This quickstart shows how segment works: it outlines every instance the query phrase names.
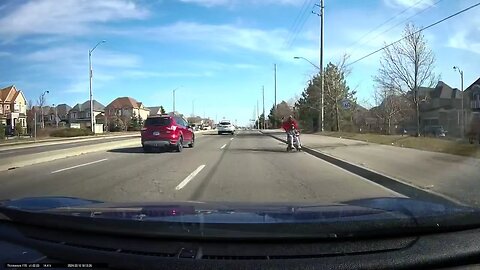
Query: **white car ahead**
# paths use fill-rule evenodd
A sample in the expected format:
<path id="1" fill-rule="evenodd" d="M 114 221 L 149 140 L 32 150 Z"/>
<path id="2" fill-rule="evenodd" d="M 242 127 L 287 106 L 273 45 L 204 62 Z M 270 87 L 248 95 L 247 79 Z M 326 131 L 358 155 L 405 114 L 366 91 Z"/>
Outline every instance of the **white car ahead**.
<path id="1" fill-rule="evenodd" d="M 228 120 L 222 120 L 217 126 L 218 133 L 219 135 L 225 133 L 230 133 L 233 135 L 235 131 L 235 126 Z"/>

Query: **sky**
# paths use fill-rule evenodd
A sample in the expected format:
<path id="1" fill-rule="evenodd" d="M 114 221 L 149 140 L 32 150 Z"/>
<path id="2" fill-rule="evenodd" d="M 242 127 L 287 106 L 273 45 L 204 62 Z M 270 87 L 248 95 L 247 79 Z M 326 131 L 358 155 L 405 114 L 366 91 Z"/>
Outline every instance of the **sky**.
<path id="1" fill-rule="evenodd" d="M 81 0 L 12 0 L 0 2 L 0 88 L 15 84 L 34 104 L 43 91 L 48 90 L 47 104 L 67 103 L 71 106 L 89 99 L 88 51 L 100 41 L 105 40 L 92 53 L 94 99 L 106 105 L 117 97 L 130 96 L 148 106 L 163 106 L 170 112 L 173 106 L 172 90 L 176 89 L 176 110 L 186 115 L 194 114 L 218 120 L 229 119 L 243 125 L 253 118 L 257 102 L 262 113 L 262 87 L 265 91 L 265 109 L 267 113 L 274 103 L 274 64 L 277 64 L 277 102 L 292 100 L 300 95 L 310 77 L 316 73 L 316 68 L 302 59 L 295 60 L 293 56 L 301 56 L 319 65 L 319 17 L 311 12 L 319 12 L 316 0 L 106 0 L 99 1 Z M 325 0 L 324 63 L 338 63 L 345 53 L 351 62 L 380 48 L 385 44 L 401 38 L 405 23 L 410 22 L 418 26 L 426 26 L 478 2 L 470 0 Z M 457 64 L 464 72 L 465 88 L 480 76 L 480 6 L 424 31 L 425 36 L 436 57 L 435 72 L 450 86 L 460 88 L 460 76 L 452 67 Z M 372 78 L 378 71 L 380 52 L 350 66 L 351 72 L 346 83 L 358 91 L 358 100 L 366 106 L 371 105 L 374 86 Z"/>

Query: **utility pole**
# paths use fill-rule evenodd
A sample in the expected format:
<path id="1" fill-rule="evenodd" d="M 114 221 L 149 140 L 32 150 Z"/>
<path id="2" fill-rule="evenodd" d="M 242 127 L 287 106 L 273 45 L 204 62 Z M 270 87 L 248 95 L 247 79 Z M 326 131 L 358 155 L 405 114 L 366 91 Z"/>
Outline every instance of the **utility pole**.
<path id="1" fill-rule="evenodd" d="M 458 71 L 460 75 L 461 81 L 461 95 L 462 99 L 461 106 L 461 116 L 460 120 L 461 136 L 462 140 L 464 138 L 465 128 L 465 122 L 464 103 L 464 77 L 463 70 L 461 70 L 458 66 L 454 66 L 453 69 Z"/>
<path id="2" fill-rule="evenodd" d="M 173 114 L 175 114 L 175 93 L 177 89 L 174 89 L 173 92 Z"/>
<path id="3" fill-rule="evenodd" d="M 257 129 L 260 129 L 259 112 L 259 105 L 258 100 L 257 98 L 256 113 Z"/>
<path id="4" fill-rule="evenodd" d="M 324 40 L 324 0 L 320 0 L 320 6 L 319 4 L 315 4 L 315 6 L 320 7 L 320 13 L 315 13 L 317 12 L 312 11 L 312 13 L 320 17 L 320 25 L 319 56 L 320 79 L 320 108 L 319 123 L 320 129 L 323 133 L 324 129 L 324 81 L 323 62 Z"/>
<path id="5" fill-rule="evenodd" d="M 321 71 L 320 69 L 321 81 L 321 119 L 321 132 L 325 131 L 324 130 L 324 82 L 323 61 L 324 41 L 324 0 L 321 0 L 320 3 L 320 65 Z"/>
<path id="6" fill-rule="evenodd" d="M 263 118 L 264 116 L 263 123 L 263 128 L 264 130 L 266 126 L 265 123 L 266 118 L 265 113 L 265 95 L 264 86 L 262 86 L 262 90 L 263 106 Z"/>
<path id="7" fill-rule="evenodd" d="M 277 107 L 276 108 L 277 103 L 276 99 L 277 93 L 277 66 L 278 65 L 274 64 L 274 113 L 274 120 L 276 120 L 276 115 L 277 115 L 276 111 Z M 274 128 L 276 128 L 275 126 Z"/>

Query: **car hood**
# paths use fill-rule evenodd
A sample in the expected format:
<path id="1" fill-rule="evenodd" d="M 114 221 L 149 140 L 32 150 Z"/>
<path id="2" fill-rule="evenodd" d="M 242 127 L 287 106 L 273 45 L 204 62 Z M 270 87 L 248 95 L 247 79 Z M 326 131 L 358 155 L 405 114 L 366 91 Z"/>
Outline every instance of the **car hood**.
<path id="1" fill-rule="evenodd" d="M 220 202 L 203 202 L 189 201 L 185 202 L 131 203 L 112 203 L 68 197 L 35 197 L 0 201 L 0 218 L 14 222 L 35 224 L 37 220 L 42 220 L 41 226 L 58 226 L 62 223 L 62 228 L 75 228 L 112 231 L 123 233 L 145 234 L 169 236 L 211 236 L 235 237 L 239 235 L 255 237 L 280 236 L 300 237 L 305 236 L 344 237 L 358 235 L 401 232 L 415 232 L 421 229 L 442 229 L 463 226 L 471 226 L 480 224 L 479 213 L 476 209 L 451 204 L 446 205 L 404 198 L 380 198 L 356 200 L 334 204 L 316 204 L 296 203 L 283 204 L 277 203 L 263 204 Z"/>

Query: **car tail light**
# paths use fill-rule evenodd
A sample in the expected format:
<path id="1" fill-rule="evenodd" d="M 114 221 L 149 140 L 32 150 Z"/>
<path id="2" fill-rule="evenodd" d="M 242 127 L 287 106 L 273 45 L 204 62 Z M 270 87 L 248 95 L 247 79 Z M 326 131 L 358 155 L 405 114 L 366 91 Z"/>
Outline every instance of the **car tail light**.
<path id="1" fill-rule="evenodd" d="M 172 126 L 165 128 L 168 130 L 175 131 L 177 127 L 172 125 Z"/>

